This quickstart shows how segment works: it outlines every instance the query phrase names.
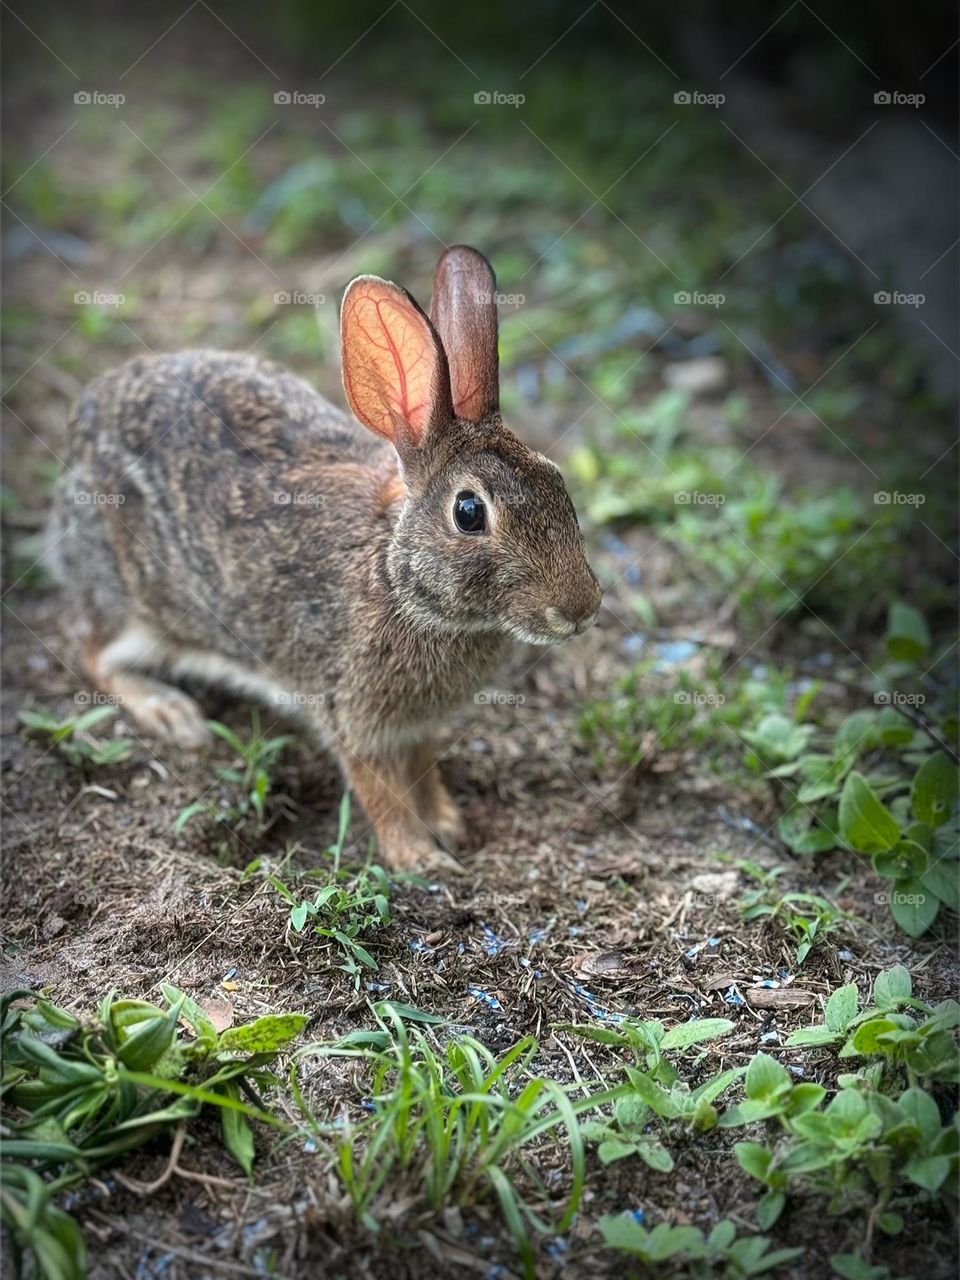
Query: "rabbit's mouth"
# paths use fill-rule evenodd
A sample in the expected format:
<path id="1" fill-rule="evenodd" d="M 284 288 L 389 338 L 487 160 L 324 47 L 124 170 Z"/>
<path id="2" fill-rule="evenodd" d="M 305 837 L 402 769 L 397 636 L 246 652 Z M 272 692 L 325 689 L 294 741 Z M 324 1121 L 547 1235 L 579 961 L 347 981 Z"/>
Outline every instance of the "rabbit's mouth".
<path id="1" fill-rule="evenodd" d="M 535 629 L 528 624 L 509 623 L 507 629 L 512 636 L 526 643 L 544 646 L 560 644 L 584 632 L 596 622 L 599 610 L 574 622 L 558 609 L 550 606 L 544 612 L 545 627 Z"/>

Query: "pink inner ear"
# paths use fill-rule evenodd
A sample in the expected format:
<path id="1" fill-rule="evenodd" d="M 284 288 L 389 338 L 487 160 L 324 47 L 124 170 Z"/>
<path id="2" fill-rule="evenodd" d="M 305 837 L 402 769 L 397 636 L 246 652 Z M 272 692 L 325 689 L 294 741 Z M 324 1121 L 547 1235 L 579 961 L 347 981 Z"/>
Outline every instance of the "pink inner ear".
<path id="1" fill-rule="evenodd" d="M 447 376 L 439 344 L 430 324 L 408 294 L 396 286 L 371 276 L 354 281 L 345 295 L 342 310 L 343 377 L 346 394 L 354 413 L 368 428 L 396 443 L 398 419 L 407 425 L 414 443 L 420 444 L 431 422 L 440 416 L 445 408 L 444 386 Z"/>

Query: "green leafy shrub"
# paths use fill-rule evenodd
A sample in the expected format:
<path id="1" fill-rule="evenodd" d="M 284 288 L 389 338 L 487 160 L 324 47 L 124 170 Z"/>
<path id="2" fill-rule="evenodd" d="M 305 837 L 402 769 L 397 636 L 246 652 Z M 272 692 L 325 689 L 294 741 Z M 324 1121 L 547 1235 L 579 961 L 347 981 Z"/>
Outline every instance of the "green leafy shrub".
<path id="1" fill-rule="evenodd" d="M 225 1146 L 248 1175 L 255 1157 L 251 1118 L 284 1128 L 285 1124 L 263 1108 L 256 1091 L 280 1083 L 267 1066 L 299 1033 L 308 1020 L 304 1014 L 273 1014 L 218 1032 L 196 1003 L 175 988 L 164 986 L 166 1009 L 141 1000 L 105 996 L 95 1014 L 79 1018 L 30 991 L 15 991 L 5 996 L 0 1007 L 3 1068 L 2 1081 L 5 1134 L 0 1165 L 0 1208 L 17 1259 L 30 1252 L 36 1273 L 46 1280 L 80 1280 L 85 1273 L 85 1245 L 77 1223 L 55 1202 L 60 1193 L 164 1132 L 189 1124 L 207 1105 L 219 1109 Z M 195 1038 L 187 1040 L 178 1026 L 181 1017 L 191 1026 Z"/>

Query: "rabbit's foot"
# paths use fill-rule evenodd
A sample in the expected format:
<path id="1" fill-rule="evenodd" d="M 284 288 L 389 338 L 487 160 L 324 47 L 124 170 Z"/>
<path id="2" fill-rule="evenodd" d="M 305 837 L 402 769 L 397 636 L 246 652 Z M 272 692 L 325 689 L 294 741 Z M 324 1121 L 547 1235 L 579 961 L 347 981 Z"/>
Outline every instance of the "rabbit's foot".
<path id="1" fill-rule="evenodd" d="M 379 838 L 380 855 L 392 870 L 407 870 L 422 874 L 432 873 L 462 876 L 468 874 L 468 869 L 452 854 L 442 849 L 425 833 L 417 838 L 408 838 L 385 835 Z"/>
<path id="2" fill-rule="evenodd" d="M 394 870 L 437 871 L 462 874 L 465 869 L 458 860 L 441 849 L 436 842 L 443 834 L 428 818 L 423 809 L 423 788 L 427 785 L 431 805 L 442 795 L 446 802 L 442 807 L 443 813 L 431 809 L 431 816 L 437 819 L 446 818 L 447 831 L 458 827 L 459 816 L 452 800 L 446 792 L 434 766 L 421 775 L 416 759 L 408 755 L 364 760 L 354 757 L 347 767 L 349 782 L 372 822 L 383 861 Z"/>
<path id="3" fill-rule="evenodd" d="M 176 688 L 150 678 L 126 674 L 113 677 L 110 681 L 110 692 L 117 700 L 121 708 L 145 734 L 187 748 L 198 748 L 207 744 L 212 738 L 199 705 L 187 694 Z"/>
<path id="4" fill-rule="evenodd" d="M 441 779 L 438 769 L 435 765 L 418 787 L 417 799 L 419 816 L 426 827 L 445 848 L 454 849 L 463 841 L 466 833 L 464 820 L 457 804 Z"/>

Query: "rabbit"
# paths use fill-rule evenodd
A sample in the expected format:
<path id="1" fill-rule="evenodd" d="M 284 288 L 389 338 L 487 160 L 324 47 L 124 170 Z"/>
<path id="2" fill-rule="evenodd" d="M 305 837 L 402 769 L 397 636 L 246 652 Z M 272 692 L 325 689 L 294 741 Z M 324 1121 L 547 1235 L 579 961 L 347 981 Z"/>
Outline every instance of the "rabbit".
<path id="1" fill-rule="evenodd" d="M 438 260 L 429 318 L 404 288 L 372 275 L 359 276 L 347 286 L 341 306 L 342 382 L 355 422 L 282 366 L 210 349 L 136 358 L 90 383 L 71 418 L 68 456 L 48 534 L 51 563 L 68 589 L 82 630 L 81 661 L 86 678 L 121 705 L 140 731 L 188 747 L 201 746 L 209 733 L 199 707 L 175 682 L 199 680 L 298 714 L 339 761 L 374 830 L 382 859 L 391 869 L 456 867 L 448 853 L 463 836 L 463 820 L 439 773 L 433 739 L 438 723 L 489 675 L 512 638 L 547 646 L 581 633 L 595 621 L 602 600 L 572 503 L 557 465 L 527 447 L 504 425 L 499 411 L 496 284 L 489 262 L 473 248 L 454 246 Z"/>

